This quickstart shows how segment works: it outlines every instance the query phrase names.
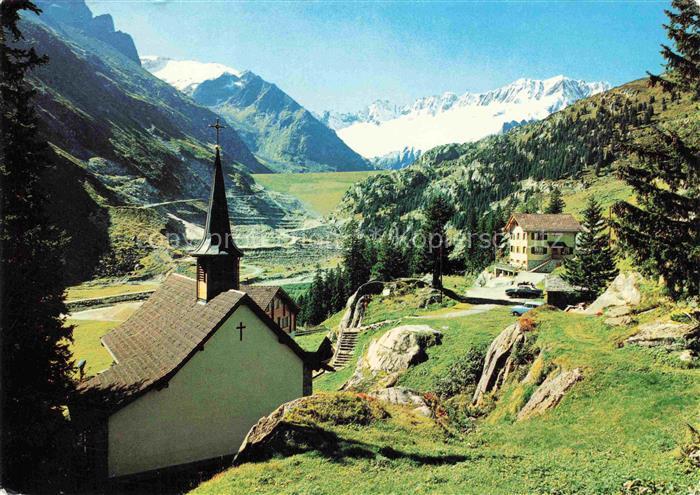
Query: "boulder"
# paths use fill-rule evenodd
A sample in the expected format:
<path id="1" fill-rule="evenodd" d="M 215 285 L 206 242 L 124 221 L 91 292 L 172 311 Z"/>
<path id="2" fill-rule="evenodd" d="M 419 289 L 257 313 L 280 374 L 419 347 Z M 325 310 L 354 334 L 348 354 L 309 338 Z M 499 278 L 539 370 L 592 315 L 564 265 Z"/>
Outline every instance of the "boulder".
<path id="1" fill-rule="evenodd" d="M 265 445 L 274 437 L 281 434 L 286 424 L 282 421 L 286 413 L 292 410 L 302 403 L 306 399 L 303 397 L 283 404 L 273 411 L 270 415 L 262 417 L 249 431 L 242 443 L 233 461 L 234 465 L 260 458 L 263 454 Z"/>
<path id="2" fill-rule="evenodd" d="M 402 325 L 389 331 L 378 339 L 372 341 L 365 356 L 359 360 L 354 374 L 343 387 L 343 389 L 354 388 L 369 379 L 374 379 L 380 375 L 385 388 L 395 383 L 399 373 L 427 359 L 426 348 L 441 343 L 442 333 L 426 325 Z"/>
<path id="3" fill-rule="evenodd" d="M 641 294 L 639 290 L 639 283 L 642 276 L 635 272 L 628 273 L 620 273 L 613 281 L 606 291 L 601 295 L 585 310 L 585 314 L 596 315 L 613 306 L 622 306 L 633 307 L 639 305 L 641 298 Z"/>
<path id="4" fill-rule="evenodd" d="M 388 403 L 393 404 L 409 406 L 416 412 L 427 417 L 433 417 L 433 412 L 421 395 L 411 390 L 404 387 L 389 387 L 370 394 L 371 396 Z"/>
<path id="5" fill-rule="evenodd" d="M 391 330 L 370 344 L 366 357 L 366 365 L 371 372 L 384 371 L 390 373 L 402 371 L 427 359 L 425 348 L 441 343 L 442 333 L 426 325 L 402 325 Z"/>
<path id="6" fill-rule="evenodd" d="M 567 391 L 578 381 L 583 377 L 581 370 L 577 368 L 576 369 L 560 373 L 555 376 L 551 375 L 539 386 L 519 413 L 517 417 L 519 421 L 541 414 L 547 410 L 556 406 L 561 400 Z"/>
<path id="7" fill-rule="evenodd" d="M 516 323 L 503 330 L 490 345 L 487 351 L 483 371 L 472 400 L 474 404 L 479 404 L 485 394 L 499 388 L 506 379 L 514 367 L 512 356 L 515 348 L 524 343 L 526 336 L 519 323 Z"/>
<path id="8" fill-rule="evenodd" d="M 697 325 L 680 323 L 672 321 L 660 322 L 656 321 L 639 326 L 636 334 L 626 339 L 625 343 L 631 345 L 637 345 L 647 347 L 663 346 L 672 349 L 681 349 L 687 347 L 688 343 L 700 337 L 700 329 Z"/>
<path id="9" fill-rule="evenodd" d="M 678 359 L 682 362 L 691 363 L 695 360 L 695 356 L 693 352 L 691 350 L 687 349 L 682 351 L 678 354 Z"/>

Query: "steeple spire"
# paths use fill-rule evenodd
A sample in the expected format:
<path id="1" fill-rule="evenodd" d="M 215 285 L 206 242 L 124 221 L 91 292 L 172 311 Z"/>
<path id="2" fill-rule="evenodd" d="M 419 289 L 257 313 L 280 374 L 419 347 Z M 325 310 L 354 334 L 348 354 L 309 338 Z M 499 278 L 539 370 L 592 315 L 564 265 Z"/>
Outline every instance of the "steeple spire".
<path id="1" fill-rule="evenodd" d="M 208 301 L 221 292 L 232 289 L 238 289 L 240 285 L 239 274 L 240 257 L 244 255 L 235 244 L 232 237 L 226 197 L 224 179 L 219 147 L 217 144 L 214 168 L 214 172 L 208 206 L 207 217 L 203 237 L 199 244 L 191 254 L 197 258 L 197 298 L 202 301 Z M 217 119 L 216 125 L 211 125 L 217 129 L 217 141 L 220 127 Z"/>

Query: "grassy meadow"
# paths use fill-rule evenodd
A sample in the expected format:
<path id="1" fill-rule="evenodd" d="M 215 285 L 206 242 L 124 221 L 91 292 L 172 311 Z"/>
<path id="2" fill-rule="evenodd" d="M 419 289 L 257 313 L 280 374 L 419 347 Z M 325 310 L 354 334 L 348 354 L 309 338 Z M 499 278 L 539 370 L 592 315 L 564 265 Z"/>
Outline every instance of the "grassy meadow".
<path id="1" fill-rule="evenodd" d="M 529 420 L 516 421 L 517 413 L 532 393 L 535 385 L 523 385 L 522 372 L 512 374 L 486 413 L 469 429 L 458 429 L 415 414 L 407 408 L 377 403 L 387 411 L 367 424 L 336 421 L 345 411 L 332 411 L 335 404 L 351 395 L 334 393 L 352 373 L 354 365 L 371 341 L 396 325 L 390 325 L 360 334 L 354 362 L 342 371 L 321 376 L 314 384 L 323 413 L 311 423 L 333 442 L 322 449 L 304 448 L 295 454 L 228 469 L 193 490 L 194 494 L 243 493 L 330 494 L 364 493 L 507 494 L 542 493 L 570 494 L 687 493 L 700 488 L 700 472 L 681 461 L 680 448 L 688 439 L 686 423 L 698 424 L 700 417 L 700 369 L 686 366 L 663 351 L 637 347 L 621 347 L 619 343 L 635 331 L 633 327 L 609 327 L 599 318 L 543 309 L 534 312 L 536 345 L 541 352 L 532 365 L 541 374 L 580 367 L 584 378 L 568 392 L 557 407 Z M 481 313 L 454 318 L 454 311 L 469 308 L 460 304 L 449 308 L 452 316 L 446 316 L 447 309 L 411 310 L 402 298 L 387 298 L 382 305 L 370 303 L 367 317 L 378 320 L 389 314 L 400 317 L 403 323 L 424 323 L 444 332 L 442 344 L 428 349 L 429 359 L 402 375 L 398 384 L 424 392 L 433 391 L 438 379 L 450 374 L 454 362 L 471 348 L 487 346 L 514 319 L 503 306 Z M 640 322 L 664 317 L 669 308 L 658 307 L 639 315 Z M 649 490 L 627 491 L 622 486 L 632 480 Z M 299 419 L 292 415 L 287 419 L 292 423 Z"/>
<path id="2" fill-rule="evenodd" d="M 259 174 L 253 175 L 255 181 L 270 190 L 294 196 L 302 202 L 309 210 L 322 216 L 329 214 L 339 203 L 346 191 L 354 184 L 371 175 L 382 173 L 382 171 L 361 171 L 357 172 L 337 172 L 290 174 Z"/>
<path id="3" fill-rule="evenodd" d="M 101 344 L 100 339 L 107 333 L 118 325 L 119 321 L 82 320 L 70 319 L 66 323 L 74 326 L 73 335 L 73 341 L 70 347 L 72 354 L 77 362 L 83 359 L 86 359 L 85 376 L 91 376 L 109 367 L 112 363 L 112 359 L 109 353 Z"/>

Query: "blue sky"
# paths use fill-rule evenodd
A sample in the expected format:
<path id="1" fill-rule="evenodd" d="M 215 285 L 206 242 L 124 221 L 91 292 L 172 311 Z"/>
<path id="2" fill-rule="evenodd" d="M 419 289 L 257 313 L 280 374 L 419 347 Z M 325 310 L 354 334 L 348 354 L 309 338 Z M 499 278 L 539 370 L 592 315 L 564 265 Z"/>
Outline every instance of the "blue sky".
<path id="1" fill-rule="evenodd" d="M 615 85 L 644 76 L 646 70 L 660 69 L 659 43 L 666 41 L 661 23 L 665 21 L 663 10 L 670 2 L 644 1 L 420 1 L 342 2 L 174 0 L 87 0 L 94 14 L 112 13 L 117 28 L 132 34 L 140 54 L 218 62 L 240 69 L 249 69 L 279 86 L 309 109 L 356 110 L 380 97 L 404 104 L 418 97 L 450 91 L 458 93 L 491 90 L 521 77 L 544 78 L 560 74 L 587 80 L 605 80 Z"/>

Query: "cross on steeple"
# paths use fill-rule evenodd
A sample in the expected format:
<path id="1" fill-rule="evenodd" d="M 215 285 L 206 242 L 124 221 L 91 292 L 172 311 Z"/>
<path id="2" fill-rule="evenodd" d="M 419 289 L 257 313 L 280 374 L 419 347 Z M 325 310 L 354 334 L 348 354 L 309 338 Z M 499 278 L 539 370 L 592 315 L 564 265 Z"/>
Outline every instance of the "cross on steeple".
<path id="1" fill-rule="evenodd" d="M 226 128 L 227 127 L 220 124 L 220 120 L 218 117 L 215 124 L 209 124 L 209 126 L 207 127 L 214 128 L 216 131 L 216 146 L 219 147 L 219 143 L 220 131 L 222 128 Z"/>

